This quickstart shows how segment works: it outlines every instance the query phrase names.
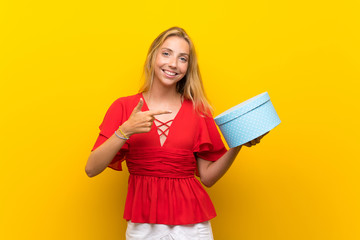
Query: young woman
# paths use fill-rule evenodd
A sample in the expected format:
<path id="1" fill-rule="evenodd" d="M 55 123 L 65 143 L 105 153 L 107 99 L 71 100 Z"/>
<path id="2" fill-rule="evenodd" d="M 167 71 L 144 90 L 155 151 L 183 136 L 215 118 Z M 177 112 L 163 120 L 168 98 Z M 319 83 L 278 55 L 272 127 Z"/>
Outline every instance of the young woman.
<path id="1" fill-rule="evenodd" d="M 209 220 L 216 216 L 215 210 L 209 197 L 195 175 L 199 176 L 201 181 L 206 187 L 210 187 L 220 179 L 229 168 L 240 150 L 241 146 L 227 150 L 224 146 L 211 114 L 211 108 L 205 96 L 195 51 L 192 41 L 182 28 L 174 27 L 163 32 L 155 39 L 150 47 L 144 67 L 145 82 L 138 94 L 117 99 L 109 108 L 100 127 L 100 133 L 89 157 L 85 170 L 89 177 L 96 176 L 107 167 L 122 171 L 121 162 L 125 159 L 130 174 L 124 216 L 128 223 L 126 235 L 127 239 L 213 239 L 211 227 Z M 258 143 L 262 136 L 244 145 L 250 147 Z"/>

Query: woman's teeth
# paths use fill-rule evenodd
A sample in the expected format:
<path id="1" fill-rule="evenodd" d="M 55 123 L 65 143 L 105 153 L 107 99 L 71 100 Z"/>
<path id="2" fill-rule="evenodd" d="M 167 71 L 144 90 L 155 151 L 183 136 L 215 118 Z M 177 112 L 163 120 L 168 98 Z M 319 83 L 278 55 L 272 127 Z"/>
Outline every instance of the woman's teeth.
<path id="1" fill-rule="evenodd" d="M 174 76 L 177 74 L 173 72 L 171 72 L 164 70 L 165 73 L 169 75 Z"/>

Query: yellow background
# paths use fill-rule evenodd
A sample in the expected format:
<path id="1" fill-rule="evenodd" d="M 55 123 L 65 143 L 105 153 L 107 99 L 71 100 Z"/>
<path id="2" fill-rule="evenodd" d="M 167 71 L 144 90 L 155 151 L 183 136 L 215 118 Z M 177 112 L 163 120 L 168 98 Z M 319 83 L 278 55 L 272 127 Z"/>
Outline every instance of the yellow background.
<path id="1" fill-rule="evenodd" d="M 287 1 L 283 0 L 229 1 L 78 1 L 0 1 L 1 154 L 0 159 L 0 239 L 124 239 L 125 222 L 122 218 L 128 174 L 108 169 L 92 180 L 85 175 L 84 167 L 98 133 L 98 128 L 109 105 L 119 97 L 136 93 L 140 85 L 141 71 L 149 45 L 160 32 L 174 25 L 184 27 L 195 42 L 206 90 L 217 115 L 232 106 L 263 92 L 268 92 L 282 122 L 254 148 L 243 148 L 229 172 L 214 186 L 208 190 L 219 215 L 211 221 L 216 239 L 269 240 L 308 239 L 360 239 L 359 139 L 360 22 L 358 1 Z"/>

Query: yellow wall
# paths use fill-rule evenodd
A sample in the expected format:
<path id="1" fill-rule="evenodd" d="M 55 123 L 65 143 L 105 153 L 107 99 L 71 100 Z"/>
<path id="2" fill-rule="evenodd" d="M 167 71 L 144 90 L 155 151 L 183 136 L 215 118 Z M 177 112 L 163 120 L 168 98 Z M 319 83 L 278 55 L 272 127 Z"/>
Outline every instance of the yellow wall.
<path id="1" fill-rule="evenodd" d="M 255 95 L 267 91 L 282 121 L 258 146 L 243 149 L 228 174 L 208 191 L 219 214 L 212 222 L 215 239 L 270 240 L 309 239 L 360 239 L 359 174 L 359 88 L 360 72 L 359 1 L 287 1 L 283 0 L 267 1 L 197 1 L 191 0 L 175 1 L 26 1 L 0 1 L 1 156 L 0 161 L 0 239 L 124 239 L 125 222 L 122 218 L 128 173 L 109 170 L 90 180 L 85 174 L 84 167 L 98 133 L 98 128 L 108 107 L 118 97 L 136 93 L 140 84 L 141 70 L 149 44 L 162 30 L 175 25 L 185 28 L 195 42 L 206 89 L 217 114 Z"/>

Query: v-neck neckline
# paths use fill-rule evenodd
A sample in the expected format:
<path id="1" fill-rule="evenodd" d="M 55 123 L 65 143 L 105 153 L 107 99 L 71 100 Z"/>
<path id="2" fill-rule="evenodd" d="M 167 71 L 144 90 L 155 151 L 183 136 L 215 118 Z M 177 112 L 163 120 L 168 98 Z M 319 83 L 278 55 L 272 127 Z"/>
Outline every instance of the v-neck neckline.
<path id="1" fill-rule="evenodd" d="M 182 110 L 184 106 L 186 100 L 184 99 L 182 102 L 180 107 L 178 111 L 172 120 L 172 122 L 170 126 L 167 131 L 168 131 L 167 135 L 168 135 L 165 140 L 163 144 L 161 146 L 160 135 L 159 136 L 158 131 L 157 127 L 154 123 L 151 129 L 151 131 L 155 132 L 157 139 L 158 144 L 160 148 L 163 148 L 167 143 L 172 131 L 171 130 L 173 127 L 179 114 Z M 144 105 L 142 106 L 145 106 L 147 111 L 149 111 L 150 110 L 146 101 L 144 97 L 143 93 L 140 93 L 140 96 L 143 100 Z"/>

